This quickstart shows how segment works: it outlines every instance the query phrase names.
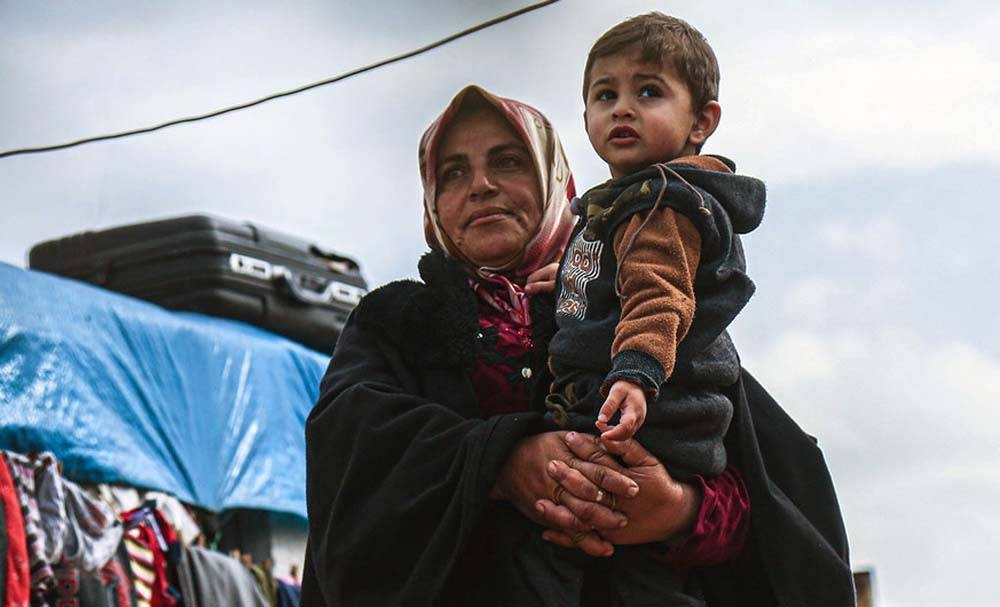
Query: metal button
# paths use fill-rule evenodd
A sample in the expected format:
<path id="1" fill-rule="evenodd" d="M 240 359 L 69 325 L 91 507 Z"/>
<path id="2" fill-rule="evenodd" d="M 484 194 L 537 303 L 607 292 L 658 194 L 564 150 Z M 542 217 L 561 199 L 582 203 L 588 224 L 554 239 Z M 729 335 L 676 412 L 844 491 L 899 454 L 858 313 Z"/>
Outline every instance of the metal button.
<path id="1" fill-rule="evenodd" d="M 524 367 L 521 371 L 522 377 L 526 379 L 530 379 L 532 376 L 532 370 L 528 367 Z"/>

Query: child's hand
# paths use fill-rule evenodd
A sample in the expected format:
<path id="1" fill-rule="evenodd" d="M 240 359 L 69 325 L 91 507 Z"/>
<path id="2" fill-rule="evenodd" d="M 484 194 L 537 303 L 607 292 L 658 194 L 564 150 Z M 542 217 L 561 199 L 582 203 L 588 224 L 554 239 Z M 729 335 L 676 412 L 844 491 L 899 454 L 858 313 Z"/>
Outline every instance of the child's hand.
<path id="1" fill-rule="evenodd" d="M 613 383 L 606 399 L 599 412 L 595 425 L 601 432 L 601 438 L 620 441 L 633 437 L 645 420 L 647 410 L 645 393 L 637 384 L 624 380 L 619 380 Z M 618 425 L 612 428 L 607 423 L 620 408 L 622 413 Z"/>
<path id="2" fill-rule="evenodd" d="M 540 293 L 546 293 L 554 291 L 559 266 L 558 262 L 553 262 L 534 271 L 527 277 L 524 289 L 527 294 L 533 295 Z"/>

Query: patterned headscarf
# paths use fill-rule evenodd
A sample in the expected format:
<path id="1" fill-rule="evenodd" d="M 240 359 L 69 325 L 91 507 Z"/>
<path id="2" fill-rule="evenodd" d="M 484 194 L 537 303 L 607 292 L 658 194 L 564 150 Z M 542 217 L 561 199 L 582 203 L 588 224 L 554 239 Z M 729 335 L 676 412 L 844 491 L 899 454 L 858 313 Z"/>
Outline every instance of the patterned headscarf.
<path id="1" fill-rule="evenodd" d="M 556 132 L 545 116 L 533 108 L 521 102 L 496 96 L 476 85 L 469 85 L 459 92 L 444 111 L 426 130 L 420 142 L 419 151 L 420 170 L 424 189 L 424 224 L 425 238 L 429 246 L 463 262 L 481 277 L 494 278 L 498 275 L 507 275 L 519 283 L 532 272 L 558 259 L 572 231 L 574 220 L 568 204 L 575 194 L 574 184 L 563 149 Z M 442 136 L 470 96 L 479 96 L 508 120 L 530 150 L 538 176 L 542 203 L 542 213 L 538 228 L 523 251 L 500 267 L 477 267 L 460 251 L 443 230 L 436 206 L 436 169 L 438 148 Z"/>

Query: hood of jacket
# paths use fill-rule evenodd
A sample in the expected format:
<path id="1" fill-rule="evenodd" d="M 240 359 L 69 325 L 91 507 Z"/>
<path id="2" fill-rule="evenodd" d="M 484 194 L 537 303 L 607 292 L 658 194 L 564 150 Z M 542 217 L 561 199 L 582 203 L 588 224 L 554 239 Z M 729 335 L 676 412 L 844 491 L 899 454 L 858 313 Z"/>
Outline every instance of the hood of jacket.
<path id="1" fill-rule="evenodd" d="M 766 190 L 764 182 L 756 178 L 735 173 L 735 165 L 730 159 L 715 155 L 694 155 L 680 158 L 664 164 L 651 166 L 616 180 L 610 180 L 589 190 L 581 198 L 581 205 L 585 208 L 588 219 L 588 230 L 601 231 L 601 224 L 619 215 L 621 210 L 642 198 L 655 198 L 663 183 L 663 176 L 667 177 L 668 189 L 676 186 L 688 189 L 693 186 L 710 194 L 726 210 L 735 233 L 744 234 L 758 228 L 763 218 L 766 200 Z"/>

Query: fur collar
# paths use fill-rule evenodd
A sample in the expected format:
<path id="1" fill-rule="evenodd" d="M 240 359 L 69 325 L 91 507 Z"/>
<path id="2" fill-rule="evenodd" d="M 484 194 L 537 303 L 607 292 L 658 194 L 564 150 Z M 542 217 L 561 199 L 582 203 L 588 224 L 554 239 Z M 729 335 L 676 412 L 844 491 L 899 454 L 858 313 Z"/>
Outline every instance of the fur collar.
<path id="1" fill-rule="evenodd" d="M 418 266 L 423 283 L 412 280 L 395 281 L 378 288 L 364 297 L 355 313 L 358 322 L 397 348 L 411 364 L 419 366 L 456 366 L 469 370 L 473 368 L 476 352 L 476 338 L 479 328 L 475 295 L 467 284 L 467 274 L 462 264 L 433 249 L 421 258 Z M 555 331 L 553 295 L 532 297 L 531 303 L 535 343 L 546 345 Z M 536 348 L 536 355 L 544 360 L 546 348 Z"/>

